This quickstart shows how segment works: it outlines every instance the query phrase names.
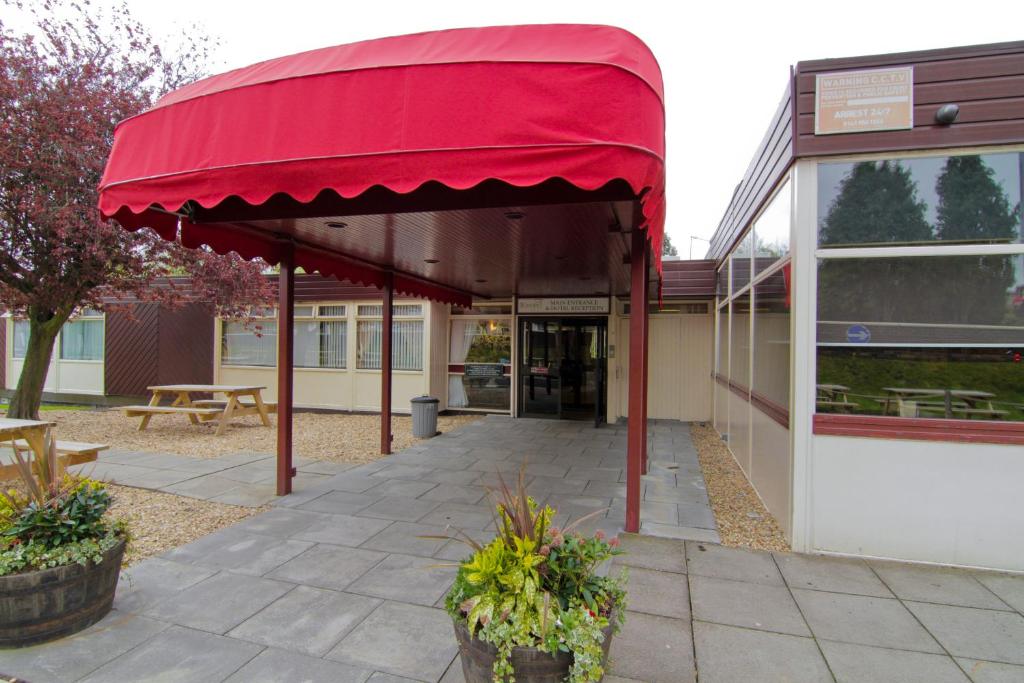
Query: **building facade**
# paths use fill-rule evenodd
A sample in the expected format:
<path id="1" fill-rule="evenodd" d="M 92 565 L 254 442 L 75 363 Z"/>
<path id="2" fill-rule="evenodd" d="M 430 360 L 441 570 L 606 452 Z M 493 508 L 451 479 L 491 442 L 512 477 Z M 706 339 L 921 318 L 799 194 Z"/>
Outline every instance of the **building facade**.
<path id="1" fill-rule="evenodd" d="M 717 265 L 714 425 L 797 550 L 1018 570 L 1024 570 L 1023 520 L 1017 486 L 1024 476 L 1024 246 L 1021 202 L 1024 174 L 1024 43 L 799 63 L 776 114 L 712 241 L 710 253 Z"/>
<path id="2" fill-rule="evenodd" d="M 617 297 L 552 296 L 476 301 L 470 309 L 419 299 L 395 299 L 392 330 L 393 410 L 408 413 L 411 398 L 422 395 L 437 396 L 446 410 L 611 422 L 627 415 L 629 326 L 629 302 Z M 205 306 L 193 303 L 173 308 L 147 302 L 101 312 L 87 312 L 68 323 L 60 336 L 47 379 L 45 398 L 52 401 L 111 403 L 135 401 L 153 384 L 183 383 L 252 384 L 268 387 L 265 396 L 276 401 L 277 314 L 271 307 L 244 321 L 216 319 Z M 296 408 L 378 412 L 382 305 L 379 290 L 312 275 L 297 276 L 294 353 Z M 665 261 L 664 303 L 651 302 L 651 380 L 649 388 L 651 417 L 703 421 L 711 419 L 714 261 Z M 6 336 L 4 386 L 12 392 L 20 374 L 27 325 L 8 316 L 2 328 Z"/>

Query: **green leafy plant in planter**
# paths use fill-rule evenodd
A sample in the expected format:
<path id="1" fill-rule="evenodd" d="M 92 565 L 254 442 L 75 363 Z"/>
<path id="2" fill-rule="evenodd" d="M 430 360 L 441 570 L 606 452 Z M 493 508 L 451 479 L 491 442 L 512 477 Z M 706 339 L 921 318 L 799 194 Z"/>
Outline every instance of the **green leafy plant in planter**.
<path id="1" fill-rule="evenodd" d="M 455 537 L 473 548 L 473 554 L 460 564 L 456 579 L 446 598 L 446 607 L 455 622 L 467 626 L 470 637 L 492 644 L 498 651 L 493 664 L 493 682 L 516 681 L 512 652 L 516 648 L 533 648 L 552 655 L 567 653 L 571 656 L 567 679 L 573 683 L 600 681 L 604 674 L 606 633 L 617 632 L 625 613 L 625 577 L 598 576 L 597 567 L 619 553 L 617 539 L 607 540 L 600 531 L 589 538 L 574 531 L 582 522 L 604 511 L 597 511 L 560 530 L 550 525 L 555 512 L 550 506 L 539 506 L 526 492 L 522 472 L 515 492 L 502 482 L 494 510 L 497 536 L 484 546 L 461 532 Z"/>
<path id="2" fill-rule="evenodd" d="M 128 535 L 127 525 L 106 515 L 113 500 L 103 483 L 59 472 L 54 441 L 47 439 L 46 457 L 28 460 L 15 450 L 14 458 L 21 486 L 0 491 L 0 647 L 23 646 L 65 635 L 93 623 L 109 611 Z"/>

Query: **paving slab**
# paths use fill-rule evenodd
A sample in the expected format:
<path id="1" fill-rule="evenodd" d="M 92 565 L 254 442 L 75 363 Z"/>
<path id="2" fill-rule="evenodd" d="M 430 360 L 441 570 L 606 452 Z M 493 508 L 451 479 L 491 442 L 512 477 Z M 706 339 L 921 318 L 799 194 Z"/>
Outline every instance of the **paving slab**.
<path id="1" fill-rule="evenodd" d="M 156 557 L 122 571 L 117 587 L 113 608 L 126 613 L 140 613 L 154 604 L 214 575 L 217 570 L 197 566 Z"/>
<path id="2" fill-rule="evenodd" d="M 100 668 L 84 679 L 84 683 L 110 683 L 114 681 L 159 681 L 163 683 L 193 683 L 197 681 L 221 681 L 238 670 L 262 650 L 261 646 L 217 635 L 173 625 L 136 648 Z"/>
<path id="3" fill-rule="evenodd" d="M 811 630 L 817 638 L 865 645 L 934 653 L 943 653 L 943 649 L 899 600 L 798 589 L 793 588 L 792 592 Z"/>
<path id="4" fill-rule="evenodd" d="M 893 597 L 892 593 L 863 560 L 789 553 L 772 553 L 789 587 L 880 597 Z"/>
<path id="5" fill-rule="evenodd" d="M 456 567 L 439 567 L 437 559 L 405 555 L 391 554 L 345 589 L 350 592 L 398 601 L 430 606 L 435 604 L 447 591 L 455 577 Z"/>
<path id="6" fill-rule="evenodd" d="M 168 628 L 171 624 L 114 610 L 96 624 L 74 636 L 65 638 L 43 645 L 0 651 L 0 669 L 6 673 L 16 673 L 18 677 L 36 683 L 63 683 L 77 680 Z"/>
<path id="7" fill-rule="evenodd" d="M 212 474 L 163 487 L 159 489 L 169 493 L 207 500 L 222 495 L 241 486 L 241 482 L 226 478 L 218 474 Z"/>
<path id="8" fill-rule="evenodd" d="M 977 580 L 970 573 L 956 569 L 891 562 L 873 562 L 869 564 L 897 597 L 904 600 L 1000 610 L 1010 610 L 1011 608 Z"/>
<path id="9" fill-rule="evenodd" d="M 610 664 L 608 674 L 636 679 L 648 683 L 682 683 L 696 680 L 696 670 L 693 655 L 692 635 L 688 621 L 634 612 L 627 612 L 625 624 L 619 634 L 614 637 L 609 654 Z"/>
<path id="10" fill-rule="evenodd" d="M 223 634 L 252 616 L 295 587 L 292 584 L 228 572 L 222 572 L 214 576 L 179 592 L 155 604 L 144 612 L 145 616 L 212 633 Z"/>
<path id="11" fill-rule="evenodd" d="M 415 522 L 423 518 L 440 505 L 439 502 L 398 496 L 389 496 L 382 498 L 358 512 L 356 516 L 365 517 L 370 517 L 398 521 Z"/>
<path id="12" fill-rule="evenodd" d="M 447 613 L 440 609 L 392 602 L 385 602 L 351 632 L 326 655 L 329 659 L 421 681 L 438 681 L 445 673 L 458 652 L 451 620 Z"/>
<path id="13" fill-rule="evenodd" d="M 623 553 L 615 558 L 615 564 L 683 574 L 687 573 L 684 548 L 681 543 L 670 540 L 632 534 L 622 534 L 620 538 L 620 547 Z"/>
<path id="14" fill-rule="evenodd" d="M 261 507 L 270 503 L 277 497 L 275 484 L 244 484 L 238 487 L 218 496 L 208 499 L 212 502 L 251 508 Z"/>
<path id="15" fill-rule="evenodd" d="M 787 587 L 734 581 L 690 574 L 689 578 L 691 599 L 694 619 L 721 624 L 809 637 L 811 633 Z"/>
<path id="16" fill-rule="evenodd" d="M 238 573 L 260 576 L 308 549 L 314 544 L 308 541 L 283 539 L 240 531 L 228 527 L 196 541 L 165 553 L 162 557 L 169 560 L 186 562 L 214 569 L 230 569 Z"/>
<path id="17" fill-rule="evenodd" d="M 688 584 L 685 575 L 633 567 L 628 570 L 628 603 L 630 611 L 688 620 L 690 616 L 690 600 Z"/>
<path id="18" fill-rule="evenodd" d="M 231 529 L 238 532 L 246 532 L 282 538 L 287 538 L 307 529 L 314 523 L 325 519 L 324 515 L 301 510 L 285 508 L 275 508 L 265 512 L 245 519 L 233 525 Z"/>
<path id="19" fill-rule="evenodd" d="M 907 607 L 935 637 L 952 656 L 1024 665 L 1024 616 L 1016 613 L 914 602 L 906 602 Z"/>
<path id="20" fill-rule="evenodd" d="M 782 586 L 784 581 L 770 554 L 697 542 L 686 542 L 686 553 L 688 573 L 725 579 Z"/>
<path id="21" fill-rule="evenodd" d="M 962 658 L 956 658 L 957 662 L 974 683 L 1019 683 L 1024 680 L 1024 666 Z"/>
<path id="22" fill-rule="evenodd" d="M 314 683 L 363 683 L 370 678 L 372 671 L 272 647 L 266 649 L 227 679 L 225 683 L 276 683 L 291 682 Z"/>
<path id="23" fill-rule="evenodd" d="M 380 497 L 365 493 L 355 493 L 343 491 L 329 491 L 318 497 L 298 506 L 298 509 L 315 512 L 352 515 L 380 501 Z"/>
<path id="24" fill-rule="evenodd" d="M 298 540 L 356 547 L 365 542 L 392 523 L 388 520 L 342 515 L 322 515 L 322 518 L 314 522 L 307 528 L 292 537 Z"/>
<path id="25" fill-rule="evenodd" d="M 740 628 L 697 621 L 693 626 L 696 657 L 701 683 L 735 683 L 741 681 L 756 681 L 760 683 L 827 683 L 834 680 L 814 640 L 810 638 Z"/>
<path id="26" fill-rule="evenodd" d="M 949 655 L 930 654 L 828 641 L 820 641 L 821 648 L 830 667 L 835 675 L 837 683 L 851 683 L 869 681 L 895 680 L 908 683 L 969 683 L 969 679 Z"/>
<path id="27" fill-rule="evenodd" d="M 974 577 L 1005 603 L 1024 615 L 1024 575 L 1019 574 L 1014 575 L 985 572 L 979 572 Z"/>
<path id="28" fill-rule="evenodd" d="M 460 529 L 474 529 L 481 530 L 493 527 L 493 514 L 490 505 L 469 505 L 457 503 L 443 503 L 435 505 L 434 509 L 419 519 L 420 523 L 442 526 L 450 526 Z"/>
<path id="29" fill-rule="evenodd" d="M 362 544 L 362 548 L 387 552 L 421 556 L 433 556 L 441 550 L 449 541 L 444 539 L 455 535 L 455 531 L 442 526 L 400 522 L 394 522 Z M 425 538 L 442 536 L 446 538 Z"/>
<path id="30" fill-rule="evenodd" d="M 325 654 L 382 602 L 371 597 L 304 586 L 298 586 L 231 630 L 228 636 L 317 657 Z"/>
<path id="31" fill-rule="evenodd" d="M 432 488 L 419 496 L 421 500 L 467 504 L 473 505 L 481 502 L 486 494 L 483 488 L 452 483 L 443 483 Z"/>
<path id="32" fill-rule="evenodd" d="M 340 591 L 364 574 L 372 569 L 387 557 L 386 553 L 376 551 L 323 544 L 318 544 L 266 574 L 267 578 L 276 579 L 293 583 Z"/>

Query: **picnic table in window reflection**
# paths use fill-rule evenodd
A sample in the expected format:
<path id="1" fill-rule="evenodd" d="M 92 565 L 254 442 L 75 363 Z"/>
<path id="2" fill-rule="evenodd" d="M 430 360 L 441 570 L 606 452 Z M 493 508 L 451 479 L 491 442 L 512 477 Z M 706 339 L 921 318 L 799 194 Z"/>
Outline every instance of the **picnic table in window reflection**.
<path id="1" fill-rule="evenodd" d="M 975 417 L 993 419 L 999 419 L 1007 415 L 1008 411 L 994 408 L 991 399 L 995 398 L 995 394 L 978 390 L 932 389 L 900 387 L 882 387 L 886 394 L 883 405 L 883 415 L 889 415 L 891 405 L 895 409 L 894 414 L 906 417 L 925 417 L 938 415 L 947 418 L 961 417 L 969 419 Z"/>
<path id="2" fill-rule="evenodd" d="M 851 412 L 858 408 L 858 404 L 849 399 L 850 388 L 846 386 L 837 384 L 816 384 L 817 394 L 816 403 L 818 408 L 825 408 L 834 410 L 838 412 Z"/>
<path id="3" fill-rule="evenodd" d="M 222 435 L 233 418 L 249 415 L 259 415 L 264 426 L 270 427 L 269 411 L 277 408 L 276 404 L 263 401 L 261 393 L 266 387 L 260 386 L 183 384 L 179 385 L 160 385 L 146 387 L 152 394 L 148 405 L 127 406 L 123 409 L 128 417 L 141 417 L 139 431 L 145 430 L 154 414 L 182 414 L 187 416 L 192 424 L 218 420 L 216 435 Z M 224 398 L 204 399 L 194 399 L 193 394 L 210 394 Z M 169 405 L 160 404 L 165 397 L 174 397 Z"/>

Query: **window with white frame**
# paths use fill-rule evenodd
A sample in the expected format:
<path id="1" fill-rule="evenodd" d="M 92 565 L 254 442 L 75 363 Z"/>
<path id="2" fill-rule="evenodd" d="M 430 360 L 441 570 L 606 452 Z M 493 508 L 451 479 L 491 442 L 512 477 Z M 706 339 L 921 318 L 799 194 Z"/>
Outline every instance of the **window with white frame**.
<path id="1" fill-rule="evenodd" d="M 12 357 L 16 359 L 21 359 L 25 358 L 28 344 L 30 328 L 28 320 L 15 320 L 13 322 Z"/>
<path id="2" fill-rule="evenodd" d="M 248 321 L 226 320 L 222 324 L 221 364 L 229 366 L 241 366 L 272 367 L 276 365 L 277 321 L 269 317 Z M 273 310 L 258 312 L 266 315 L 273 315 Z"/>
<path id="3" fill-rule="evenodd" d="M 395 304 L 392 308 L 392 369 L 398 371 L 423 371 L 424 341 L 423 309 L 421 304 Z M 384 307 L 380 304 L 361 304 L 357 306 L 356 341 L 357 369 L 381 369 L 382 314 Z"/>
<path id="4" fill-rule="evenodd" d="M 346 309 L 345 305 L 296 306 L 295 312 L 293 357 L 295 367 L 304 368 L 316 368 L 345 369 L 347 354 L 347 330 Z"/>
<path id="5" fill-rule="evenodd" d="M 1021 205 L 1024 153 L 1009 152 L 878 159 L 818 164 L 817 371 L 817 412 L 931 418 L 1024 421 L 1024 216 Z"/>
<path id="6" fill-rule="evenodd" d="M 85 309 L 75 318 L 65 323 L 61 329 L 60 350 L 60 359 L 75 361 L 102 361 L 104 357 L 104 321 L 102 312 Z"/>
<path id="7" fill-rule="evenodd" d="M 718 271 L 718 297 L 716 374 L 742 392 L 747 393 L 762 406 L 771 404 L 774 414 L 786 415 L 789 409 L 790 325 L 790 238 L 792 222 L 792 187 L 787 178 L 783 178 L 771 197 Z"/>

